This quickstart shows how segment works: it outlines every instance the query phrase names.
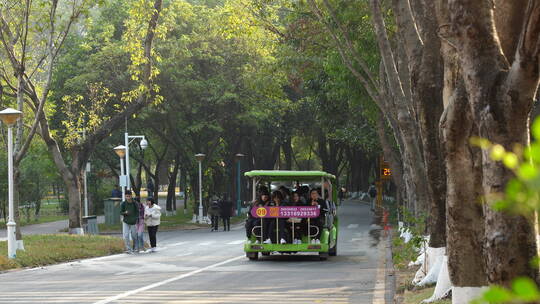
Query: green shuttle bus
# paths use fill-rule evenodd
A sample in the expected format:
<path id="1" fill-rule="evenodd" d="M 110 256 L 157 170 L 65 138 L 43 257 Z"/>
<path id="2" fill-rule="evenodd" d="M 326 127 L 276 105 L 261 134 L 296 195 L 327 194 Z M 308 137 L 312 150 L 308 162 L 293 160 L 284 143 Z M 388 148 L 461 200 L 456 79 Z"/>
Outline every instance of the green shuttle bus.
<path id="1" fill-rule="evenodd" d="M 286 207 L 251 207 L 251 217 L 256 219 L 257 224 L 252 229 L 251 238 L 244 243 L 244 250 L 249 260 L 257 260 L 260 254 L 265 256 L 275 253 L 286 253 L 290 254 L 307 252 L 317 254 L 321 260 L 325 260 L 330 256 L 335 256 L 337 252 L 337 246 L 339 221 L 337 214 L 337 190 L 335 184 L 336 179 L 334 175 L 321 171 L 295 171 L 273 170 L 255 170 L 244 173 L 251 179 L 253 187 L 253 202 L 257 199 L 257 189 L 261 186 L 265 186 L 270 190 L 281 185 L 294 189 L 300 186 L 307 186 L 311 189 L 320 188 L 323 200 L 327 196 L 326 202 L 330 209 L 321 214 L 316 206 Z M 279 218 L 294 218 L 295 222 L 290 223 L 286 226 L 287 234 L 294 238 L 294 225 L 302 225 L 305 232 L 301 239 L 301 243 L 265 243 L 261 242 L 264 226 L 264 221 L 278 221 Z M 322 223 L 318 226 L 312 224 L 315 218 Z M 312 241 L 316 234 L 319 238 L 319 242 Z M 323 228 L 319 235 L 319 227 Z M 279 229 L 277 222 L 275 226 Z M 298 219 L 302 219 L 300 223 Z"/>

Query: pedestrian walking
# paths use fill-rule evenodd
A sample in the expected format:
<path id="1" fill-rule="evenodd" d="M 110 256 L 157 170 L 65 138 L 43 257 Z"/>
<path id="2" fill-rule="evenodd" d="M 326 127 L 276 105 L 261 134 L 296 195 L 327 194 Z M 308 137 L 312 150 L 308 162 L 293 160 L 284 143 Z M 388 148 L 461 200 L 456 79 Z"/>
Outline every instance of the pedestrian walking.
<path id="1" fill-rule="evenodd" d="M 123 229 L 123 237 L 125 245 L 126 252 L 131 254 L 134 250 L 136 245 L 137 237 L 137 231 L 136 227 L 137 221 L 139 214 L 139 210 L 137 205 L 135 201 L 133 200 L 131 191 L 127 190 L 125 193 L 126 200 L 121 203 L 120 212 L 123 217 L 122 221 Z M 130 242 L 133 241 L 133 244 Z"/>
<path id="2" fill-rule="evenodd" d="M 142 203 L 141 205 L 139 198 L 135 199 L 135 204 L 136 202 L 139 213 L 138 211 L 138 217 L 136 226 L 137 234 L 137 240 L 135 248 L 135 252 L 136 252 L 144 251 L 144 236 L 145 214 L 145 207 Z"/>
<path id="3" fill-rule="evenodd" d="M 225 192 L 222 199 L 219 202 L 220 215 L 223 221 L 224 231 L 230 231 L 230 218 L 232 215 L 232 203 L 228 198 L 228 196 Z"/>
<path id="4" fill-rule="evenodd" d="M 346 189 L 343 187 L 341 187 L 338 194 L 339 199 L 339 203 L 341 204 L 346 195 Z"/>
<path id="5" fill-rule="evenodd" d="M 144 218 L 147 228 L 150 241 L 150 252 L 155 252 L 157 243 L 157 239 L 156 237 L 159 225 L 160 224 L 161 210 L 160 206 L 157 204 L 153 198 L 147 198 L 147 204 L 145 208 Z"/>
<path id="6" fill-rule="evenodd" d="M 218 199 L 212 199 L 212 201 L 209 208 L 208 213 L 211 219 L 211 231 L 218 231 L 219 222 L 220 214 L 221 214 L 220 207 Z"/>
<path id="7" fill-rule="evenodd" d="M 111 193 L 111 198 L 122 198 L 122 192 L 120 190 L 118 185 L 115 185 Z"/>
<path id="8" fill-rule="evenodd" d="M 153 183 L 152 178 L 149 178 L 147 182 L 147 186 L 146 188 L 147 192 L 147 196 L 148 198 L 152 198 L 154 197 L 154 193 L 155 187 Z"/>
<path id="9" fill-rule="evenodd" d="M 371 210 L 374 211 L 375 211 L 376 199 L 377 194 L 377 190 L 375 186 L 375 185 L 374 181 L 370 186 L 368 190 L 368 193 L 372 200 Z"/>

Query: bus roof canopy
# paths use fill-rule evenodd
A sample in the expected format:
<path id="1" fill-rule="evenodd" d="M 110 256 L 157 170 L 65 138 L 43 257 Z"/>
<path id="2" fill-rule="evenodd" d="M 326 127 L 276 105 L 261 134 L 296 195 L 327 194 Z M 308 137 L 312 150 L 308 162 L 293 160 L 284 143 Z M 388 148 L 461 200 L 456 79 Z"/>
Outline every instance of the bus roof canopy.
<path id="1" fill-rule="evenodd" d="M 253 178 L 258 178 L 266 180 L 277 181 L 319 181 L 322 177 L 335 180 L 335 176 L 331 174 L 327 173 L 323 171 L 297 171 L 275 170 L 254 170 L 245 173 L 245 176 Z"/>

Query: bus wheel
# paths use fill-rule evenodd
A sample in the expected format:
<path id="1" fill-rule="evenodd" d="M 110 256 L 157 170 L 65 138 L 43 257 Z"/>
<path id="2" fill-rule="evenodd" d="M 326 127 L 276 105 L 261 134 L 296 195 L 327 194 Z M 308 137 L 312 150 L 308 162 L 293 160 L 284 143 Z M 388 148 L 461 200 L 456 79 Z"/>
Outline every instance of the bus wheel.
<path id="1" fill-rule="evenodd" d="M 258 252 L 247 252 L 246 254 L 246 258 L 247 257 L 251 260 L 257 260 L 258 258 Z"/>
<path id="2" fill-rule="evenodd" d="M 319 252 L 319 257 L 321 261 L 323 261 L 327 260 L 329 254 L 327 253 L 329 252 Z"/>
<path id="3" fill-rule="evenodd" d="M 269 256 L 270 254 L 270 252 L 262 252 L 260 253 L 264 256 Z"/>
<path id="4" fill-rule="evenodd" d="M 337 254 L 337 242 L 334 247 L 330 249 L 329 250 L 329 256 L 336 256 Z"/>

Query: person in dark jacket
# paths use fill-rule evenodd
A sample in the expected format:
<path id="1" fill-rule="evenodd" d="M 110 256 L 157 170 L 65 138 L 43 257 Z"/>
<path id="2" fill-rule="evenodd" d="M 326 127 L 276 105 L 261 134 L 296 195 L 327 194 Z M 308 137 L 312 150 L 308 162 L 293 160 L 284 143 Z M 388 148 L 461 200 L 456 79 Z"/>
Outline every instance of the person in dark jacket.
<path id="1" fill-rule="evenodd" d="M 211 224 L 212 228 L 211 231 L 218 231 L 219 221 L 219 220 L 221 213 L 219 202 L 218 198 L 213 198 L 210 204 L 208 212 L 211 218 Z"/>
<path id="2" fill-rule="evenodd" d="M 248 217 L 245 224 L 247 238 L 250 239 L 252 235 L 253 228 L 256 226 L 260 225 L 262 219 L 254 217 L 251 214 L 251 210 L 254 208 L 261 207 L 267 205 L 269 202 L 269 194 L 266 189 L 263 189 L 258 199 L 251 204 L 248 209 Z M 256 240 L 255 244 L 257 244 L 263 241 L 262 239 L 260 240 Z M 264 219 L 262 222 L 264 223 Z"/>
<path id="3" fill-rule="evenodd" d="M 136 225 L 138 220 L 139 214 L 139 208 L 136 201 L 132 198 L 132 194 L 130 190 L 127 190 L 125 193 L 126 200 L 121 203 L 120 210 L 121 214 L 123 217 L 123 237 L 127 253 L 131 254 L 134 250 L 137 245 L 137 229 Z M 130 241 L 134 241 L 131 246 Z"/>
<path id="4" fill-rule="evenodd" d="M 115 186 L 112 191 L 111 194 L 111 198 L 122 198 L 122 192 L 120 190 L 118 185 L 115 185 Z"/>
<path id="5" fill-rule="evenodd" d="M 301 240 L 303 235 L 305 234 L 306 219 L 294 218 L 288 218 L 287 221 L 287 226 L 291 232 L 294 231 L 294 237 L 291 236 L 292 240 L 293 240 L 293 244 L 301 244 L 302 242 Z M 301 195 L 296 191 L 292 193 L 292 200 L 286 206 L 305 206 L 305 203 L 301 199 Z"/>
<path id="6" fill-rule="evenodd" d="M 377 191 L 374 181 L 370 186 L 368 190 L 368 193 L 371 198 L 371 210 L 374 211 L 375 209 L 376 203 Z"/>
<path id="7" fill-rule="evenodd" d="M 224 195 L 223 193 L 223 198 L 219 201 L 220 217 L 222 218 L 224 229 L 224 231 L 230 231 L 230 219 L 232 215 L 232 202 L 228 199 L 228 195 L 225 193 Z"/>
<path id="8" fill-rule="evenodd" d="M 147 197 L 149 198 L 153 198 L 154 194 L 155 187 L 153 183 L 152 178 L 149 178 L 147 182 L 147 188 L 146 186 L 147 193 Z"/>

